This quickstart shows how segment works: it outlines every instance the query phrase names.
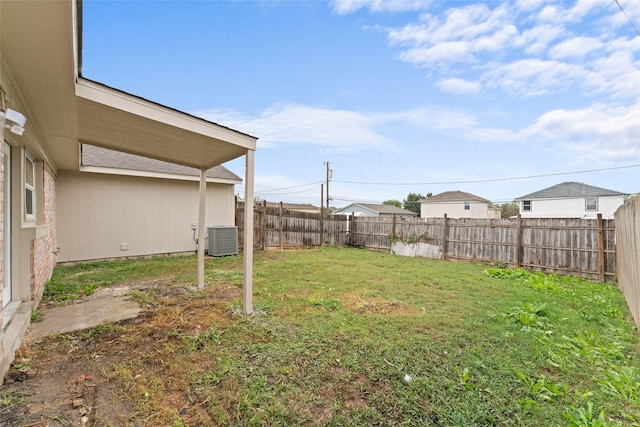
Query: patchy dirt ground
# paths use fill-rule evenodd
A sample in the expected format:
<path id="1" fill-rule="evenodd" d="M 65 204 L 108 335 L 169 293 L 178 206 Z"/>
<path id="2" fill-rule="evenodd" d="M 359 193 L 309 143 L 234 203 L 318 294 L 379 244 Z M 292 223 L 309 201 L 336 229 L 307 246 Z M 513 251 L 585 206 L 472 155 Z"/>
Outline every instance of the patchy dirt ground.
<path id="1" fill-rule="evenodd" d="M 152 354 L 167 329 L 183 321 L 186 312 L 193 319 L 212 311 L 214 304 L 209 297 L 213 296 L 218 304 L 224 303 L 228 306 L 230 300 L 240 296 L 240 289 L 234 286 L 211 287 L 206 290 L 206 302 L 189 296 L 190 290 L 153 285 L 151 293 L 148 286 L 138 284 L 139 300 L 143 309 L 138 317 L 120 322 L 105 324 L 92 329 L 46 337 L 38 340 L 27 340 L 19 350 L 13 365 L 0 388 L 0 427 L 29 426 L 138 426 L 155 425 L 152 421 L 146 420 L 138 414 L 134 403 L 127 399 L 127 386 L 120 376 L 112 374 L 120 364 L 144 354 Z M 139 332 L 135 338 L 135 346 L 126 339 L 134 330 Z M 166 313 L 176 313 L 175 317 L 167 317 Z M 187 408 L 186 403 L 184 408 L 175 408 L 184 412 Z"/>
<path id="2" fill-rule="evenodd" d="M 6 402 L 15 401 L 14 405 L 7 404 L 1 411 L 0 426 L 76 426 L 127 425 L 134 408 L 118 397 L 120 385 L 111 383 L 106 373 L 122 356 L 119 351 L 111 351 L 108 346 L 108 342 L 95 342 L 91 345 L 84 345 L 81 340 L 74 338 L 70 335 L 46 338 L 39 342 L 23 345 L 19 353 L 15 364 L 5 378 L 5 383 L 0 392 Z"/>

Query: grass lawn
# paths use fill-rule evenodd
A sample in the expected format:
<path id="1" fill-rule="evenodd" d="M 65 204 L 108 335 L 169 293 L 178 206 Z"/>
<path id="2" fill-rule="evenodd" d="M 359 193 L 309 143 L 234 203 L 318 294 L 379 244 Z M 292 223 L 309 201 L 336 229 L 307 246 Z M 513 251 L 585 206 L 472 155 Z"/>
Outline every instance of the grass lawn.
<path id="1" fill-rule="evenodd" d="M 161 292 L 162 285 L 132 292 L 132 297 L 146 305 L 148 313 L 144 323 L 108 325 L 78 336 L 80 340 L 109 342 L 110 347 L 125 349 L 120 361 L 104 371 L 118 389 L 113 398 L 127 400 L 136 407 L 130 422 L 180 426 L 221 425 L 447 426 L 498 425 L 531 426 L 611 426 L 640 424 L 640 359 L 638 336 L 621 293 L 612 285 L 510 270 L 489 269 L 485 266 L 397 256 L 353 248 L 328 248 L 285 252 L 255 252 L 254 297 L 256 316 L 241 317 L 242 257 L 208 258 L 206 264 L 207 289 L 180 293 Z M 191 257 L 103 262 L 57 268 L 45 294 L 48 301 L 74 298 L 99 286 L 156 281 L 173 290 L 195 284 L 195 259 Z"/>

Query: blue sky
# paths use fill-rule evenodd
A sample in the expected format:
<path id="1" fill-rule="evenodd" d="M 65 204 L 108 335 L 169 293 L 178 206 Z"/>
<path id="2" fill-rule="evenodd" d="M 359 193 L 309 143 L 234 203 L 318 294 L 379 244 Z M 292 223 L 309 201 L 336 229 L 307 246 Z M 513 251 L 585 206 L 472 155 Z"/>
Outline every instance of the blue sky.
<path id="1" fill-rule="evenodd" d="M 390 199 L 403 200 L 409 194 L 461 190 L 501 203 L 564 181 L 575 181 L 628 193 L 640 192 L 640 34 L 640 1 L 628 0 L 545 1 L 529 0 L 498 2 L 401 0 L 263 1 L 84 1 L 83 76 L 258 137 L 255 170 L 256 196 L 271 201 L 320 204 L 320 185 L 326 178 L 325 162 L 329 162 L 333 175 L 329 187 L 332 206 L 341 207 L 355 201 L 377 203 Z M 224 165 L 244 178 L 244 158 Z"/>

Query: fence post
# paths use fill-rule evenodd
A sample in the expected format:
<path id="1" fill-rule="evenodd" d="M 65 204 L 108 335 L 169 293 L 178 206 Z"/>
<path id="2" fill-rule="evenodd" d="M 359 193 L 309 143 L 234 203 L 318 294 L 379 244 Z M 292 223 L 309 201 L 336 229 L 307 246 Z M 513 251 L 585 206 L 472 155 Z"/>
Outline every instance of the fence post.
<path id="1" fill-rule="evenodd" d="M 323 233 L 324 227 L 324 203 L 323 184 L 321 184 L 320 191 L 320 224 L 320 245 L 321 249 L 323 247 L 324 237 Z M 327 205 L 327 214 L 329 214 L 329 210 Z"/>
<path id="2" fill-rule="evenodd" d="M 395 240 L 396 236 L 396 214 L 394 213 L 392 213 L 392 218 L 391 237 L 391 243 L 392 245 Z"/>
<path id="3" fill-rule="evenodd" d="M 263 251 L 267 249 L 267 237 L 266 226 L 267 208 L 267 204 L 266 200 L 264 200 L 262 206 L 261 227 L 261 231 L 263 247 Z"/>
<path id="4" fill-rule="evenodd" d="M 446 213 L 445 212 L 443 220 L 442 237 L 442 260 L 446 260 L 446 256 L 447 236 L 447 225 L 448 217 Z"/>
<path id="5" fill-rule="evenodd" d="M 516 267 L 521 269 L 522 263 L 522 225 L 521 221 L 522 219 L 519 213 L 516 218 L 516 226 L 515 247 L 515 251 L 516 251 L 515 255 Z"/>
<path id="6" fill-rule="evenodd" d="M 283 231 L 283 204 L 284 203 L 280 202 L 279 207 L 279 236 L 280 250 L 283 250 L 283 238 L 284 240 Z"/>
<path id="7" fill-rule="evenodd" d="M 598 212 L 597 217 L 597 228 L 598 250 L 598 258 L 599 276 L 599 280 L 602 284 L 605 280 L 605 262 L 604 255 L 605 257 L 604 248 L 604 236 L 603 221 L 602 214 Z"/>
<path id="8" fill-rule="evenodd" d="M 348 242 L 346 242 L 350 245 L 353 245 L 354 225 L 354 213 L 352 212 L 348 219 Z"/>

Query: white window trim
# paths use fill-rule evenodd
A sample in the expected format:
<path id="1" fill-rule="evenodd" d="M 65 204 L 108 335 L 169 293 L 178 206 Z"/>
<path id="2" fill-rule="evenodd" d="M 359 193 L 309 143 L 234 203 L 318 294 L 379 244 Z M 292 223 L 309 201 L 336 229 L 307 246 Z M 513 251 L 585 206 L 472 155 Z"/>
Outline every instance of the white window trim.
<path id="1" fill-rule="evenodd" d="M 598 203 L 599 201 L 597 196 L 587 196 L 589 197 L 585 197 L 585 211 L 592 212 L 598 211 Z M 595 208 L 591 209 L 589 207 L 589 199 L 595 199 Z"/>
<path id="2" fill-rule="evenodd" d="M 24 213 L 25 222 L 35 222 L 37 218 L 37 197 L 36 162 L 25 150 L 23 158 L 24 162 L 23 191 L 24 202 L 22 205 Z M 31 191 L 31 208 L 32 212 L 27 212 L 27 192 Z M 31 165 L 31 180 L 32 184 L 28 184 L 27 173 L 27 167 L 28 161 Z"/>
<path id="3" fill-rule="evenodd" d="M 471 202 L 469 201 L 464 201 L 464 210 L 470 210 L 470 208 Z"/>
<path id="4" fill-rule="evenodd" d="M 525 212 L 531 212 L 532 210 L 532 201 L 530 200 L 523 200 L 522 203 L 522 211 Z M 526 204 L 528 201 L 528 209 L 526 209 Z"/>

